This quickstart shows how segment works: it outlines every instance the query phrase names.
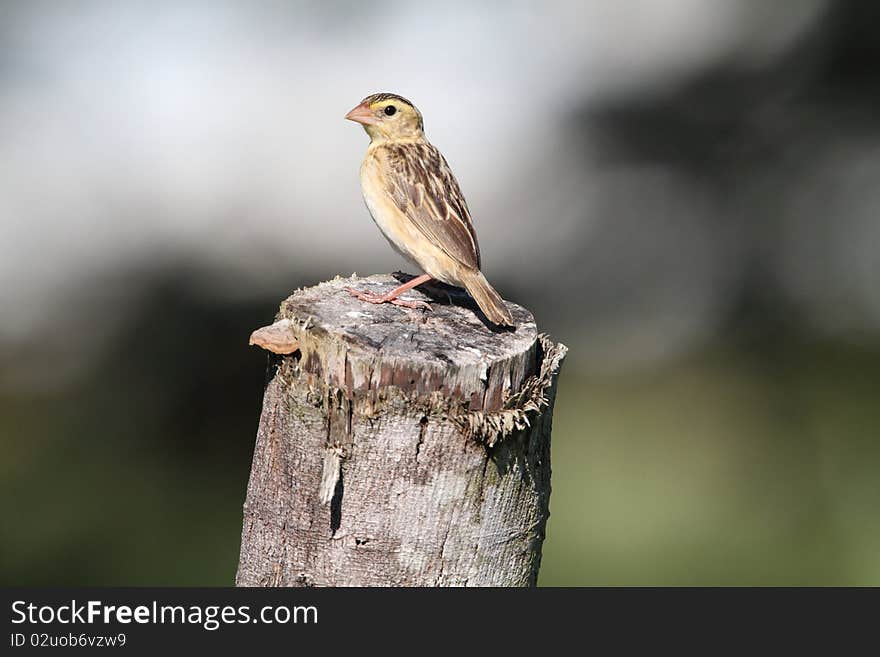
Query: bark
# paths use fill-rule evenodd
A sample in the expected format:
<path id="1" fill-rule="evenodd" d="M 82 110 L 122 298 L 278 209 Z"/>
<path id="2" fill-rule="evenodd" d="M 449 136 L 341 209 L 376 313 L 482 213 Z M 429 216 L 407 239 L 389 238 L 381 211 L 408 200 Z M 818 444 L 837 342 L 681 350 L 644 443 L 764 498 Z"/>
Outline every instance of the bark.
<path id="1" fill-rule="evenodd" d="M 386 293 L 404 277 L 378 276 L 334 280 L 299 291 L 282 303 L 275 325 L 252 340 L 284 355 L 272 355 L 245 506 L 237 586 L 528 586 L 536 583 L 549 508 L 551 420 L 558 372 L 567 348 L 538 333 L 532 315 L 511 303 L 516 330 L 495 330 L 484 322 L 466 295 L 451 288 L 408 292 L 404 297 L 431 301 L 433 312 L 360 302 L 345 291 L 346 286 Z"/>

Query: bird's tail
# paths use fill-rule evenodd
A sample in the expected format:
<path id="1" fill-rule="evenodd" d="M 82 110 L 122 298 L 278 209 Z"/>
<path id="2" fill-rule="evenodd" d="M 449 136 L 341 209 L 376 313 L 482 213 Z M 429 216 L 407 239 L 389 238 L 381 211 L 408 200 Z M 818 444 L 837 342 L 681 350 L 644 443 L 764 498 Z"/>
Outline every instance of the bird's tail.
<path id="1" fill-rule="evenodd" d="M 489 283 L 479 270 L 475 270 L 465 273 L 462 277 L 462 283 L 470 295 L 475 300 L 479 307 L 489 320 L 497 325 L 506 326 L 514 326 L 512 315 L 501 297 Z"/>

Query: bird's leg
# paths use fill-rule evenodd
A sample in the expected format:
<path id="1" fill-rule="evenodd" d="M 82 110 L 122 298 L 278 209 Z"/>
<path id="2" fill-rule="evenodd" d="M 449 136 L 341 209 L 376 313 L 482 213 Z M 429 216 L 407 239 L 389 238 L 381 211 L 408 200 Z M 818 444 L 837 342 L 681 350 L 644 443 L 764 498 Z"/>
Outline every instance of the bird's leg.
<path id="1" fill-rule="evenodd" d="M 368 291 L 359 291 L 352 288 L 345 288 L 349 293 L 362 301 L 377 304 L 386 303 L 411 308 L 424 308 L 431 309 L 430 305 L 422 301 L 409 301 L 397 298 L 403 293 L 415 287 L 431 280 L 431 276 L 424 274 L 416 277 L 383 295 Z"/>

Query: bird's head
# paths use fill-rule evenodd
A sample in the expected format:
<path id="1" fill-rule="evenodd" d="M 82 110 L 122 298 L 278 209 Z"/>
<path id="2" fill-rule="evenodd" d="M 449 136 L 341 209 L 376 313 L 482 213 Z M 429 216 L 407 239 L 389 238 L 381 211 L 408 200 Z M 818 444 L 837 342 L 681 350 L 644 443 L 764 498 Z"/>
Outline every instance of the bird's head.
<path id="1" fill-rule="evenodd" d="M 378 93 L 367 97 L 347 114 L 345 118 L 362 124 L 372 140 L 402 140 L 419 139 L 423 137 L 423 122 L 421 114 L 409 100 L 395 94 L 387 93 Z"/>

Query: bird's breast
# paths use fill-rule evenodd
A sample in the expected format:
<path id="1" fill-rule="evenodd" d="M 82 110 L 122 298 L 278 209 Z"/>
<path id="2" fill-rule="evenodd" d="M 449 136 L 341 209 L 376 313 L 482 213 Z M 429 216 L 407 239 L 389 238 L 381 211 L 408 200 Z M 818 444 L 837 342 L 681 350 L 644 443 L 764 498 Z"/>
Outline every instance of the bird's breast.
<path id="1" fill-rule="evenodd" d="M 376 158 L 368 156 L 361 169 L 361 182 L 364 201 L 374 221 L 393 248 L 406 258 L 421 266 L 419 259 L 419 244 L 425 239 L 418 230 L 398 207 L 388 192 L 382 163 Z"/>
<path id="2" fill-rule="evenodd" d="M 388 190 L 389 186 L 385 169 L 386 165 L 378 155 L 368 152 L 360 171 L 362 191 L 365 203 L 374 221 L 395 251 L 433 277 L 453 285 L 458 285 L 454 264 L 447 254 L 430 242 L 418 228 L 397 205 Z"/>

